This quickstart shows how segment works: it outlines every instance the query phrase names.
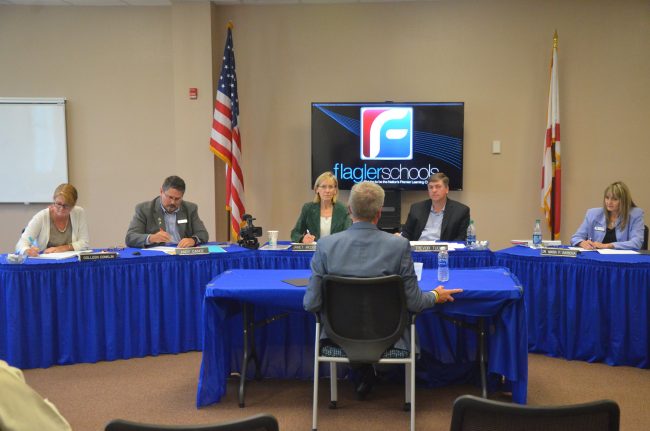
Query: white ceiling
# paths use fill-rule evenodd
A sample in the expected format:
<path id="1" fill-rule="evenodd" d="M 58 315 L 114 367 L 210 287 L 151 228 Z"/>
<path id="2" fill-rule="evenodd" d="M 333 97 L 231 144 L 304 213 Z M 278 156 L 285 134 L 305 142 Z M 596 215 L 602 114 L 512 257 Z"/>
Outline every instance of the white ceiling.
<path id="1" fill-rule="evenodd" d="M 46 6 L 170 6 L 172 1 L 176 3 L 187 2 L 197 0 L 0 0 L 0 5 Z M 378 3 L 401 2 L 424 1 L 435 1 L 433 0 L 211 0 L 213 3 L 221 5 L 253 5 L 276 4 L 316 4 L 339 3 Z"/>

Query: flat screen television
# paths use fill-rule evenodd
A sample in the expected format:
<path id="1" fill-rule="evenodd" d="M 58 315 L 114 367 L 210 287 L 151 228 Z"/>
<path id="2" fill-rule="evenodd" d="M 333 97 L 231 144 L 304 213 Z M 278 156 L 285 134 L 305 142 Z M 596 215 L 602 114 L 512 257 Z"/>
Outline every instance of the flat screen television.
<path id="1" fill-rule="evenodd" d="M 332 171 L 339 181 L 339 189 L 349 190 L 354 184 L 365 180 L 376 182 L 386 189 L 401 190 L 425 190 L 429 175 L 443 171 L 450 179 L 450 190 L 463 190 L 463 152 L 464 102 L 426 103 L 411 103 L 383 102 L 355 103 L 312 103 L 311 114 L 312 185 L 322 172 Z"/>

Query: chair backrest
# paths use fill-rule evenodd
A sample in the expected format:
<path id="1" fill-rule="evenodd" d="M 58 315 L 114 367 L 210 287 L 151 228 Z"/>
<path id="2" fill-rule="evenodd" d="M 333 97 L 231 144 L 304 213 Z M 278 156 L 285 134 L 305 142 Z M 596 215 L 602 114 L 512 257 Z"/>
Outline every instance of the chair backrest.
<path id="1" fill-rule="evenodd" d="M 274 416 L 267 414 L 259 414 L 244 419 L 212 425 L 180 425 L 174 426 L 156 425 L 139 423 L 118 419 L 109 422 L 105 427 L 105 431 L 168 431 L 172 430 L 181 431 L 279 431 L 278 422 Z"/>
<path id="2" fill-rule="evenodd" d="M 450 431 L 548 431 L 618 431 L 620 412 L 616 402 L 609 400 L 603 400 L 582 404 L 563 406 L 529 406 L 500 402 L 469 395 L 465 395 L 456 399 L 454 403 Z"/>
<path id="3" fill-rule="evenodd" d="M 329 338 L 343 349 L 352 363 L 370 363 L 378 361 L 384 351 L 390 347 L 402 336 L 408 322 L 408 313 L 402 277 L 396 275 L 368 278 L 357 278 L 328 275 L 323 278 L 322 288 L 323 296 L 323 304 L 321 312 L 325 332 Z"/>
<path id="4" fill-rule="evenodd" d="M 644 225 L 644 236 L 643 243 L 641 249 L 644 250 L 648 250 L 648 243 L 649 229 L 647 225 Z"/>

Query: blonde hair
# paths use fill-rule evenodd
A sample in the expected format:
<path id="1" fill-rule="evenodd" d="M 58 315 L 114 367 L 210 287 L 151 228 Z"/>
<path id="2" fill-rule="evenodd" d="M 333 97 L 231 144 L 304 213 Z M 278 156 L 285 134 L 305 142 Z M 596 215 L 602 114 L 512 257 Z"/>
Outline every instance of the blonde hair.
<path id="1" fill-rule="evenodd" d="M 65 204 L 71 206 L 71 207 L 75 206 L 78 198 L 78 193 L 75 187 L 68 183 L 63 183 L 58 186 L 55 190 L 53 196 L 54 201 L 59 195 L 64 198 Z"/>
<path id="2" fill-rule="evenodd" d="M 314 184 L 314 191 L 315 195 L 313 201 L 315 203 L 320 203 L 321 201 L 320 195 L 318 193 L 318 189 L 321 184 L 326 180 L 332 180 L 334 184 L 335 188 L 335 193 L 332 199 L 332 204 L 336 204 L 338 193 L 338 181 L 335 175 L 330 171 L 326 171 L 317 177 Z"/>
<path id="3" fill-rule="evenodd" d="M 621 221 L 621 229 L 625 228 L 628 222 L 630 210 L 631 208 L 636 206 L 633 201 L 628 187 L 622 181 L 618 181 L 607 186 L 604 192 L 603 209 L 606 216 L 606 220 L 609 221 L 611 214 L 607 209 L 604 200 L 608 195 L 619 200 L 619 217 Z"/>

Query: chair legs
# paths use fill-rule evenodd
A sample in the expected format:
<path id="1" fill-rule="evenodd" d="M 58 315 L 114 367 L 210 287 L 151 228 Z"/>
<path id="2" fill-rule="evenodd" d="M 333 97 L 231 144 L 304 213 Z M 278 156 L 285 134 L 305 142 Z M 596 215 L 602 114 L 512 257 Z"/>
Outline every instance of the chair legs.
<path id="1" fill-rule="evenodd" d="M 415 431 L 415 354 L 416 350 L 415 341 L 415 337 L 411 337 L 411 362 L 405 363 L 405 398 L 404 411 L 410 411 L 410 431 Z M 313 394 L 312 425 L 312 431 L 317 431 L 317 418 L 318 400 L 319 378 L 319 365 L 320 345 L 319 341 L 320 331 L 320 323 L 316 322 L 316 331 L 314 353 L 314 371 Z M 338 395 L 337 378 L 337 369 L 336 362 L 331 361 L 330 363 L 330 399 L 329 408 L 334 410 L 337 406 Z M 413 324 L 410 331 L 416 331 Z"/>
<path id="2" fill-rule="evenodd" d="M 319 362 L 318 360 L 320 352 L 319 351 L 320 344 L 319 340 L 320 334 L 320 324 L 318 321 L 316 324 L 315 346 L 314 351 L 314 366 L 313 397 L 312 420 L 312 431 L 317 431 L 317 418 L 318 396 L 319 369 Z"/>
<path id="3" fill-rule="evenodd" d="M 337 369 L 336 362 L 330 362 L 330 401 L 329 408 L 334 410 L 337 406 L 338 393 L 337 388 Z"/>

